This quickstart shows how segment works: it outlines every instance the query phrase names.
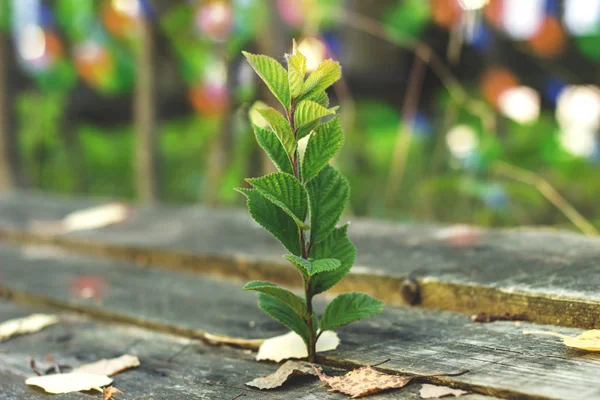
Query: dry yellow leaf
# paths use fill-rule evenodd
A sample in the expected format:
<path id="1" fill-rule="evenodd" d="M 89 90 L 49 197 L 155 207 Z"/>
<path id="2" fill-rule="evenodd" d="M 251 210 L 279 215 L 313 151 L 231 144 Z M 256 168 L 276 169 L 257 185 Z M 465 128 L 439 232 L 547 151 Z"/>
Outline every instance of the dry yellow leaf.
<path id="1" fill-rule="evenodd" d="M 119 357 L 111 359 L 102 359 L 98 361 L 81 366 L 73 370 L 73 372 L 84 372 L 110 376 L 131 368 L 139 366 L 140 362 L 137 356 L 126 354 Z"/>
<path id="2" fill-rule="evenodd" d="M 283 335 L 267 339 L 262 343 L 257 353 L 256 360 L 268 360 L 278 362 L 284 360 L 293 358 L 298 359 L 306 358 L 308 355 L 305 344 L 300 336 L 292 331 Z M 322 352 L 336 349 L 340 342 L 339 338 L 335 332 L 331 331 L 325 331 L 319 338 L 316 344 L 316 352 Z"/>
<path id="3" fill-rule="evenodd" d="M 0 342 L 8 339 L 13 336 L 37 332 L 44 328 L 55 324 L 59 322 L 59 318 L 57 316 L 45 314 L 32 314 L 26 317 L 8 320 L 0 324 Z"/>
<path id="4" fill-rule="evenodd" d="M 349 372 L 343 376 L 337 376 L 331 377 L 325 374 L 317 367 L 313 365 L 315 371 L 322 382 L 331 387 L 329 391 L 333 392 L 337 391 L 348 395 L 352 398 L 357 398 L 381 392 L 387 390 L 401 388 L 407 385 L 415 377 L 411 376 L 404 376 L 392 375 L 381 372 L 369 366 L 363 367 Z"/>
<path id="5" fill-rule="evenodd" d="M 108 386 L 110 387 L 105 387 L 103 390 L 103 400 L 111 400 L 114 394 L 124 394 L 123 392 L 116 388 L 112 386 Z"/>
<path id="6" fill-rule="evenodd" d="M 600 330 L 588 330 L 575 337 L 560 334 L 555 332 L 537 331 L 526 331 L 522 333 L 525 335 L 545 335 L 558 337 L 563 339 L 564 344 L 569 347 L 589 351 L 600 351 Z"/>
<path id="7" fill-rule="evenodd" d="M 83 372 L 70 372 L 72 373 L 56 374 L 39 376 L 28 378 L 25 382 L 26 384 L 40 387 L 48 393 L 55 394 L 62 394 L 81 391 L 95 390 L 102 392 L 104 391 L 100 388 L 111 384 L 113 380 L 106 375 L 102 375 Z"/>
<path id="8" fill-rule="evenodd" d="M 315 372 L 309 364 L 292 361 L 288 361 L 280 366 L 277 371 L 269 375 L 263 377 L 259 377 L 251 381 L 246 383 L 246 385 L 260 389 L 271 389 L 279 387 L 283 384 L 290 378 L 295 376 L 316 375 Z"/>
<path id="9" fill-rule="evenodd" d="M 463 390 L 450 388 L 445 386 L 439 386 L 428 384 L 423 384 L 421 388 L 419 393 L 422 399 L 434 399 L 451 396 L 458 397 L 468 393 L 468 392 Z"/>

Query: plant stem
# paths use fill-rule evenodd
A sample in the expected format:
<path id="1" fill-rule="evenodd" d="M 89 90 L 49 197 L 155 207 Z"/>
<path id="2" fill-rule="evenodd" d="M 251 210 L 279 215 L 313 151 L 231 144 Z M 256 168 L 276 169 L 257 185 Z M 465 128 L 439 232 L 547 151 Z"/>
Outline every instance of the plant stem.
<path id="1" fill-rule="evenodd" d="M 308 354 L 308 362 L 315 362 L 317 336 L 315 327 L 313 325 L 313 314 L 312 299 L 313 295 L 311 289 L 311 283 L 310 278 L 305 281 L 305 299 L 308 317 L 305 321 L 307 325 L 310 334 L 309 341 L 307 348 Z M 308 259 L 311 247 L 311 245 L 307 246 L 304 229 L 300 229 L 300 235 L 302 258 Z M 297 135 L 294 123 L 295 104 L 293 100 L 287 112 L 288 121 L 296 139 Z M 294 176 L 301 182 L 299 170 L 299 154 L 296 148 L 292 161 Z"/>

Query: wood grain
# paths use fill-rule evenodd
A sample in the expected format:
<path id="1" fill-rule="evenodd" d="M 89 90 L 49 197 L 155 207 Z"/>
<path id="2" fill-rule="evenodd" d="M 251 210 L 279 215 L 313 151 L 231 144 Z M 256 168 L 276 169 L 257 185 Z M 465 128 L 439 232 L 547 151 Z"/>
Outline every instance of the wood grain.
<path id="1" fill-rule="evenodd" d="M 570 328 L 542 327 L 523 322 L 518 328 L 512 321 L 487 324 L 473 324 L 467 315 L 413 308 L 388 306 L 383 314 L 339 330 L 343 342 L 338 351 L 323 354 L 321 361 L 328 365 L 349 367 L 376 363 L 392 358 L 381 367 L 396 373 L 421 374 L 451 373 L 466 370 L 471 372 L 458 377 L 432 378 L 426 381 L 448 384 L 482 394 L 511 398 L 554 399 L 600 398 L 600 355 L 572 351 L 563 346 L 556 338 L 522 336 L 523 330 L 548 329 L 575 336 L 581 330 Z M 94 316 L 194 337 L 206 332 L 234 337 L 259 338 L 282 333 L 283 329 L 258 311 L 254 295 L 240 291 L 242 283 L 213 278 L 189 272 L 160 269 L 142 269 L 132 264 L 63 253 L 31 260 L 22 247 L 0 246 L 2 294 L 16 301 L 50 305 L 60 309 L 76 310 Z M 105 280 L 107 289 L 97 301 L 76 296 L 69 290 L 74 278 L 96 276 Z M 316 305 L 319 312 L 324 308 L 321 301 Z"/>
<path id="2" fill-rule="evenodd" d="M 260 391 L 247 387 L 244 383 L 258 376 L 274 372 L 276 364 L 254 362 L 251 355 L 239 350 L 211 347 L 195 341 L 127 326 L 89 321 L 70 315 L 63 315 L 61 323 L 38 333 L 15 338 L 0 345 L 0 376 L 1 388 L 0 399 L 47 399 L 51 397 L 36 388 L 28 387 L 24 384 L 25 378 L 33 375 L 29 365 L 29 358 L 33 357 L 40 367 L 45 366 L 44 357 L 49 353 L 61 364 L 76 366 L 103 358 L 118 356 L 124 353 L 136 354 L 140 359 L 141 366 L 114 376 L 114 386 L 126 393 L 120 398 L 129 399 L 217 399 L 230 400 L 239 395 L 244 395 L 242 399 L 266 399 L 281 400 L 293 398 L 311 400 L 321 399 L 334 400 L 347 398 L 341 394 L 328 393 L 316 378 L 298 378 L 283 388 L 271 391 Z M 400 391 L 389 392 L 372 399 L 417 400 L 420 385 L 414 384 Z M 24 316 L 37 310 L 0 301 L 0 315 Z M 90 399 L 89 394 L 75 393 L 51 398 L 70 399 Z M 478 395 L 468 395 L 464 400 L 494 400 L 489 397 Z"/>

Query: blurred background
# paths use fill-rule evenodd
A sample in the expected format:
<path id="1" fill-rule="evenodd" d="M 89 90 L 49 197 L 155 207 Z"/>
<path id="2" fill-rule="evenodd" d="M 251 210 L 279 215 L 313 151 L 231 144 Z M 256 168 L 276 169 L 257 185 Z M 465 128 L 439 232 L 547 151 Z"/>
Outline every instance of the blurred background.
<path id="1" fill-rule="evenodd" d="M 277 104 L 240 55 L 241 50 L 270 55 L 282 62 L 296 37 L 311 69 L 325 58 L 335 58 L 343 65 L 343 79 L 331 89 L 332 104 L 339 104 L 347 141 L 335 163 L 351 181 L 352 193 L 349 214 L 402 221 L 429 221 L 497 226 L 548 225 L 596 234 L 600 224 L 600 0 L 0 0 L 0 192 L 19 187 L 57 193 L 109 197 L 141 202 L 194 203 L 224 207 L 242 206 L 243 198 L 231 189 L 243 184 L 243 179 L 273 170 L 256 144 L 247 118 L 255 101 Z"/>

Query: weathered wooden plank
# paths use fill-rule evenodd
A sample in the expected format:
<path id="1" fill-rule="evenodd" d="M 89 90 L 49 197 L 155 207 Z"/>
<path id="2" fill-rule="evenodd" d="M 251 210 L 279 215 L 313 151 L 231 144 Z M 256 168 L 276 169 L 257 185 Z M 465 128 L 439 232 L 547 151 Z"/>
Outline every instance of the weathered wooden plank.
<path id="1" fill-rule="evenodd" d="M 202 343 L 137 328 L 105 323 L 101 324 L 72 316 L 64 315 L 60 324 L 37 333 L 15 338 L 0 344 L 0 376 L 1 388 L 0 399 L 46 399 L 51 397 L 34 388 L 28 387 L 24 384 L 25 377 L 34 376 L 29 366 L 29 358 L 33 357 L 41 368 L 46 354 L 51 354 L 58 363 L 76 366 L 102 358 L 110 358 L 126 353 L 137 355 L 142 365 L 136 369 L 124 372 L 114 377 L 114 386 L 125 392 L 124 398 L 173 400 L 186 399 L 220 399 L 229 400 L 243 394 L 243 399 L 286 399 L 293 398 L 310 400 L 323 399 L 346 399 L 343 395 L 330 393 L 314 378 L 298 379 L 281 389 L 273 391 L 259 391 L 245 386 L 244 383 L 259 375 L 273 372 L 277 367 L 273 364 L 256 362 L 245 352 L 228 348 L 209 347 Z M 373 399 L 414 400 L 419 399 L 419 384 L 413 384 L 405 389 L 373 397 Z M 24 316 L 35 310 L 0 302 L 0 315 L 10 314 Z M 90 399 L 89 395 L 78 393 L 59 397 L 66 399 Z M 490 396 L 470 395 L 462 398 L 466 400 L 493 400 Z"/>
<path id="2" fill-rule="evenodd" d="M 506 397 L 574 399 L 600 397 L 600 356 L 571 352 L 552 338 L 523 337 L 522 330 L 541 328 L 525 323 L 518 327 L 513 323 L 475 324 L 465 315 L 421 309 L 389 306 L 382 315 L 340 330 L 343 343 L 339 350 L 328 354 L 324 361 L 332 365 L 344 365 L 349 363 L 370 364 L 393 358 L 385 367 L 397 372 L 419 374 L 447 373 L 468 369 L 469 373 L 458 377 L 431 379 L 436 382 L 447 382 L 485 394 Z M 63 255 L 37 260 L 26 259 L 20 248 L 1 246 L 0 251 L 2 292 L 18 300 L 49 304 L 115 320 L 131 322 L 191 336 L 207 331 L 211 333 L 248 338 L 265 337 L 282 331 L 256 309 L 254 297 L 246 293 L 240 293 L 241 283 L 220 280 L 184 271 L 172 271 L 161 269 L 142 269 L 126 263 L 92 259 L 74 255 Z M 68 289 L 77 276 L 101 276 L 107 283 L 107 289 L 100 302 L 73 296 Z M 570 335 L 580 333 L 577 329 L 548 327 Z M 317 309 L 322 310 L 323 304 L 319 303 Z"/>
<path id="3" fill-rule="evenodd" d="M 350 231 L 358 249 L 357 265 L 352 274 L 335 289 L 340 291 L 359 290 L 377 295 L 391 304 L 419 304 L 425 307 L 472 313 L 484 311 L 488 313 L 526 313 L 532 321 L 578 327 L 600 327 L 600 275 L 595 273 L 600 255 L 600 239 L 584 237 L 575 233 L 538 229 L 498 230 L 462 233 L 435 226 L 409 226 L 364 220 L 356 220 Z M 0 196 L 0 237 L 22 240 L 52 242 L 89 252 L 123 258 L 141 263 L 183 268 L 224 276 L 236 276 L 246 279 L 269 279 L 290 285 L 298 282 L 296 272 L 284 263 L 280 246 L 251 220 L 244 210 L 215 210 L 198 207 L 179 208 L 150 206 L 138 207 L 129 222 L 116 226 L 61 235 L 47 236 L 29 228 L 32 221 L 59 219 L 68 213 L 98 203 L 80 198 L 60 198 L 44 195 L 14 193 Z M 408 278 L 414 279 L 417 285 L 413 286 Z"/>

